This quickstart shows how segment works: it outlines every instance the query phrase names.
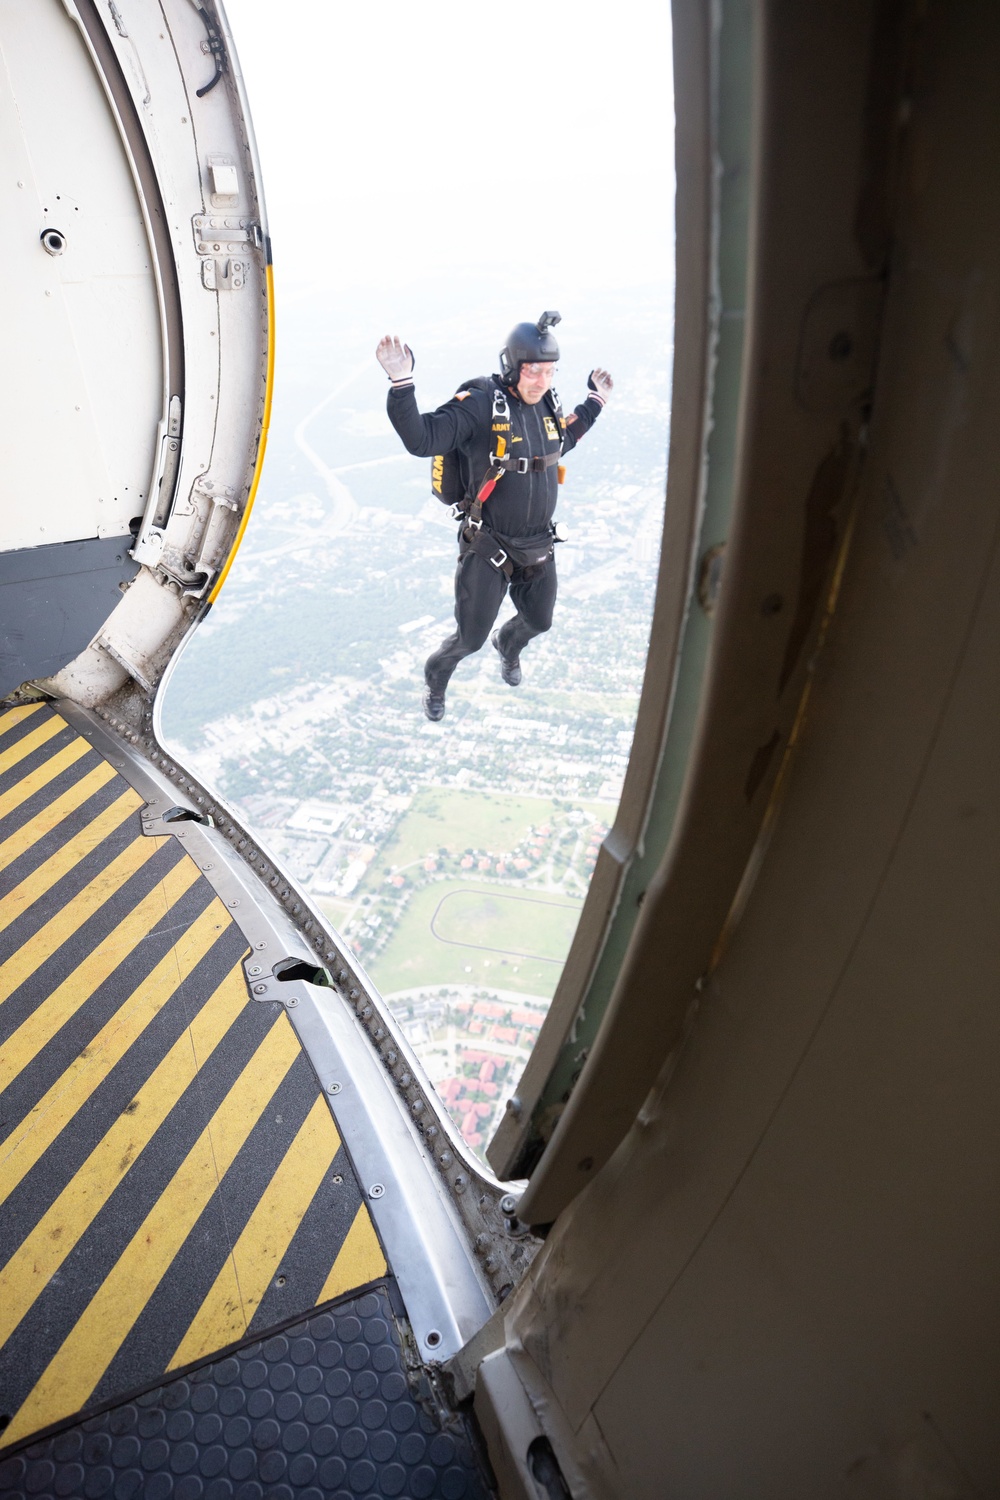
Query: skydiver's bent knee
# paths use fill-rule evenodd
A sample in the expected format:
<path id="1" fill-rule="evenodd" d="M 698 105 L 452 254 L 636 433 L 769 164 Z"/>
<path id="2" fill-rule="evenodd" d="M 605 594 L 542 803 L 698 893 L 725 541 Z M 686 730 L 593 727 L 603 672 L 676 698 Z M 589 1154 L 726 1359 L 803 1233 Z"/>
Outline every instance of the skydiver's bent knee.
<path id="1" fill-rule="evenodd" d="M 553 622 L 554 601 L 549 601 L 547 608 L 541 608 L 530 605 L 526 607 L 519 607 L 518 612 L 526 628 L 531 631 L 532 637 L 545 633 L 550 630 Z"/>

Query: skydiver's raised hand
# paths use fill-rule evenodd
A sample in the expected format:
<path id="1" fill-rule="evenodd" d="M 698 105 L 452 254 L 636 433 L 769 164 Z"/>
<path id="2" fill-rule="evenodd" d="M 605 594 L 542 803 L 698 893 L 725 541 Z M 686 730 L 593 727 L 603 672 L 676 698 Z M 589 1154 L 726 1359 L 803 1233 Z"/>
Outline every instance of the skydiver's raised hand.
<path id="1" fill-rule="evenodd" d="M 599 367 L 591 371 L 587 382 L 589 391 L 599 396 L 604 403 L 609 399 L 613 389 L 613 381 L 609 372 Z"/>
<path id="2" fill-rule="evenodd" d="M 402 380 L 411 377 L 415 364 L 415 359 L 409 346 L 401 342 L 398 336 L 385 335 L 380 341 L 376 350 L 377 359 L 392 381 Z"/>

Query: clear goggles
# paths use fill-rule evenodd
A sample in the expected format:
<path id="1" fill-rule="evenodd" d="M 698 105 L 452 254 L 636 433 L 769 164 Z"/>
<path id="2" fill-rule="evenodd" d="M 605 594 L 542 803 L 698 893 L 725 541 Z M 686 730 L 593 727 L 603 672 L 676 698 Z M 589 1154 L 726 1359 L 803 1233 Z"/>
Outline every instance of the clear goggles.
<path id="1" fill-rule="evenodd" d="M 533 377 L 544 375 L 553 376 L 556 368 L 554 361 L 544 362 L 523 362 L 520 367 L 521 375 Z"/>

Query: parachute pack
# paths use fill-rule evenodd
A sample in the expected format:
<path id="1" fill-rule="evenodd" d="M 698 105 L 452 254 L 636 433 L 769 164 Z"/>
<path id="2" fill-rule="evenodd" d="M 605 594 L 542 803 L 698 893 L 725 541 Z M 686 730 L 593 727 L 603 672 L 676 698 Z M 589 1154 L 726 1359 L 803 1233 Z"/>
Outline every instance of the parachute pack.
<path id="1" fill-rule="evenodd" d="M 433 456 L 431 463 L 431 481 L 433 494 L 440 502 L 450 507 L 474 495 L 478 478 L 472 474 L 470 462 L 466 454 L 458 448 L 447 453 Z M 494 414 L 501 413 L 501 419 L 509 423 L 510 415 L 505 392 L 489 377 L 478 377 L 460 384 L 456 395 L 475 390 L 485 390 L 492 393 Z"/>

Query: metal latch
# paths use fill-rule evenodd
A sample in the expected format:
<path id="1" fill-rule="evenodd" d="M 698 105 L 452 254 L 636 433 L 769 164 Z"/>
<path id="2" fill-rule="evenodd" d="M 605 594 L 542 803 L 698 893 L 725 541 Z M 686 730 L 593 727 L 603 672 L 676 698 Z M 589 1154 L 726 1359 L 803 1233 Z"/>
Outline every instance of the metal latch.
<path id="1" fill-rule="evenodd" d="M 131 555 L 135 560 L 152 568 L 158 564 L 162 554 L 163 542 L 163 530 L 170 516 L 179 472 L 182 436 L 182 403 L 179 395 L 172 395 L 169 402 L 165 421 L 160 426 L 160 443 L 147 506 L 136 540 L 131 549 Z"/>
<path id="2" fill-rule="evenodd" d="M 196 250 L 202 259 L 202 282 L 207 289 L 215 291 L 240 290 L 245 286 L 250 268 L 250 261 L 245 258 L 250 246 L 259 247 L 261 240 L 260 226 L 254 222 L 244 218 L 215 215 L 195 215 L 192 220 Z"/>
<path id="3" fill-rule="evenodd" d="M 238 290 L 244 287 L 250 263 L 234 259 L 209 257 L 202 260 L 202 276 L 203 284 L 207 289 L 218 291 Z"/>

